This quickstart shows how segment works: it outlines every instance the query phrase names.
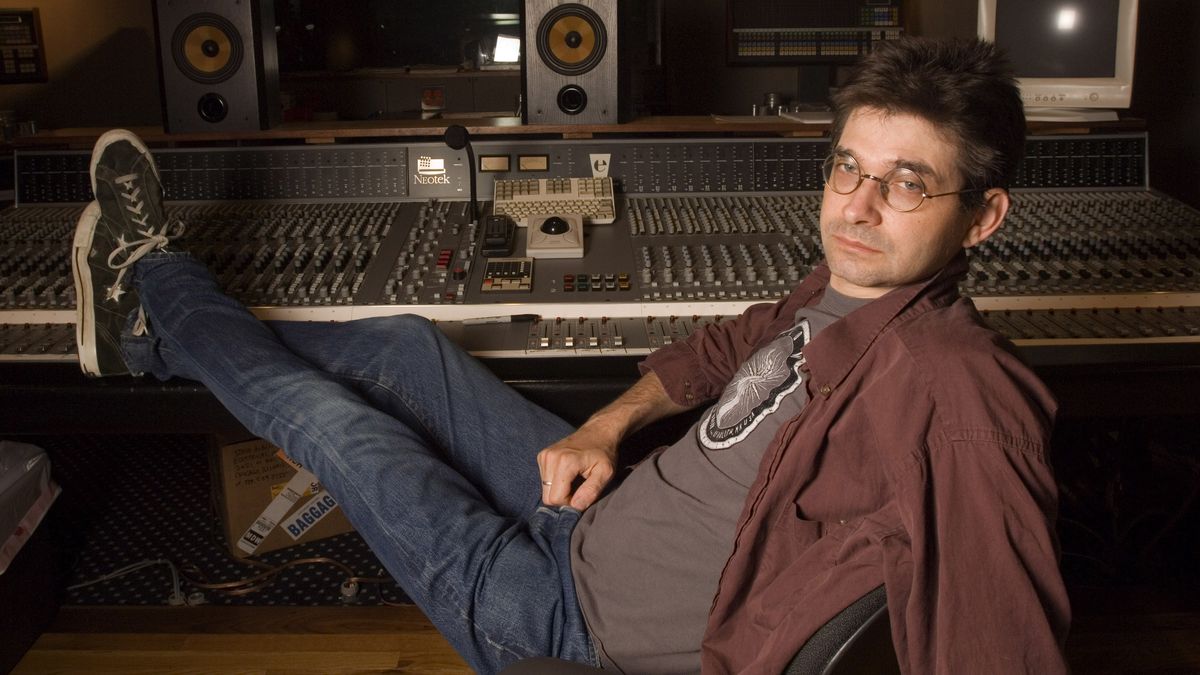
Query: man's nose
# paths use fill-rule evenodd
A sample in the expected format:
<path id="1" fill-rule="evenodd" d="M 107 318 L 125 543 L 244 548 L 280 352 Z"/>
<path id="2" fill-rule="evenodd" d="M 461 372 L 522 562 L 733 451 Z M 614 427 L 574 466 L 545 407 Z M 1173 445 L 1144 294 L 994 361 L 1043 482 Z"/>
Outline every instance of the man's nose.
<path id="1" fill-rule="evenodd" d="M 849 199 L 845 207 L 846 217 L 852 222 L 877 222 L 879 213 L 885 206 L 881 188 L 883 184 L 880 179 L 865 173 L 863 179 L 858 188 L 849 195 Z"/>

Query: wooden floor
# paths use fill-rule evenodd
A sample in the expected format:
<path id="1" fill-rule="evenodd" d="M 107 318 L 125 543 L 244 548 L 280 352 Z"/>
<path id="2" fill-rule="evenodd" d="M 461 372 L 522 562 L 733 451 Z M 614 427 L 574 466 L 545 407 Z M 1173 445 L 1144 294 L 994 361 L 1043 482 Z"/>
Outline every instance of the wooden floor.
<path id="1" fill-rule="evenodd" d="M 184 608 L 152 607 L 63 607 L 50 630 L 43 634 L 14 670 L 14 675 L 73 673 L 139 675 L 161 672 L 176 675 L 321 675 L 382 673 L 459 674 L 472 672 L 415 607 L 208 607 Z"/>
<path id="2" fill-rule="evenodd" d="M 208 675 L 241 674 L 274 675 L 319 675 L 383 673 L 419 673 L 423 675 L 470 673 L 466 665 L 414 607 L 199 607 L 195 608 L 137 607 L 63 607 L 55 621 L 13 671 L 15 675 L 59 673 Z M 1068 658 L 1076 675 L 1200 673 L 1200 611 L 1130 612 L 1119 608 L 1113 613 L 1086 613 L 1076 618 L 1068 645 Z"/>

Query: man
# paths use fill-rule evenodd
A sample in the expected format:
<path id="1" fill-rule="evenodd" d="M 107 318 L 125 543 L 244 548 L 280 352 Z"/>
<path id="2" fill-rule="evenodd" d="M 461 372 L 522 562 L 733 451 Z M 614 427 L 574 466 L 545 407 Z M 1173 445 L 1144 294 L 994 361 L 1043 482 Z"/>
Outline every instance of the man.
<path id="1" fill-rule="evenodd" d="M 779 303 L 761 305 L 649 356 L 634 387 L 576 429 L 519 397 L 419 317 L 393 317 L 336 324 L 261 323 L 218 289 L 211 276 L 172 242 L 179 229 L 165 221 L 157 172 L 147 150 L 128 132 L 109 132 L 98 141 L 91 166 L 97 202 L 84 210 L 72 257 L 79 285 L 80 362 L 91 375 L 130 371 L 200 380 L 252 431 L 279 445 L 321 477 L 388 570 L 475 668 L 489 673 L 526 656 L 551 655 L 629 672 L 778 672 L 818 626 L 873 587 L 886 584 L 897 654 L 909 672 L 1060 672 L 1069 611 L 1056 560 L 1054 483 L 1046 457 L 1055 404 L 1046 390 L 955 290 L 966 269 L 964 251 L 997 231 L 1010 205 L 1006 190 L 1024 146 L 1024 122 L 1015 85 L 990 44 L 908 40 L 880 47 L 840 91 L 821 219 L 826 261 Z M 718 399 L 686 436 L 637 465 L 617 488 L 605 494 L 621 439 L 647 423 Z"/>

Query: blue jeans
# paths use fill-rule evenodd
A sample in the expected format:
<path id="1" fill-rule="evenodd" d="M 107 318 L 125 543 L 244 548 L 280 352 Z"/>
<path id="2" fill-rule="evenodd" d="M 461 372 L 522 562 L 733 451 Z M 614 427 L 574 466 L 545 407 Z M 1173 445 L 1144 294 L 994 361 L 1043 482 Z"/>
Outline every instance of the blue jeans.
<path id="1" fill-rule="evenodd" d="M 479 672 L 495 672 L 512 661 L 532 656 L 550 656 L 599 665 L 579 609 L 569 563 L 570 535 L 580 515 L 576 510 L 543 506 L 535 453 L 574 430 L 568 423 L 522 398 L 420 316 L 397 316 L 346 322 L 261 322 L 236 301 L 224 295 L 206 269 L 187 254 L 155 252 L 136 263 L 134 281 L 150 327 L 150 336 L 122 338 L 128 367 L 163 378 L 181 377 L 202 382 L 249 431 L 273 442 L 314 473 L 342 505 L 350 521 L 400 585 L 468 662 Z"/>

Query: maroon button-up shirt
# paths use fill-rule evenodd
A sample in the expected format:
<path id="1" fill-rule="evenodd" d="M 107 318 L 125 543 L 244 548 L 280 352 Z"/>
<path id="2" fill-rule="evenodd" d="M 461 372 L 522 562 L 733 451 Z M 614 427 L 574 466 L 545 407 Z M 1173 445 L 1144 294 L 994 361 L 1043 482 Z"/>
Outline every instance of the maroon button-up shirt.
<path id="1" fill-rule="evenodd" d="M 961 254 L 934 279 L 894 290 L 824 330 L 805 348 L 810 402 L 800 415 L 785 424 L 767 449 L 741 515 L 732 552 L 721 577 L 703 643 L 704 672 L 778 675 L 810 636 L 837 613 L 882 582 L 886 587 L 894 644 L 904 673 L 1065 673 L 1063 649 L 1071 614 L 1060 572 L 1054 524 L 1058 494 L 1047 454 L 1056 405 L 1049 391 L 1015 355 L 1008 340 L 986 327 L 971 303 L 956 292 L 967 265 Z M 653 353 L 642 366 L 657 372 L 674 401 L 685 403 L 717 397 L 745 357 L 793 323 L 796 308 L 815 303 L 828 283 L 829 271 L 822 265 L 782 302 L 752 307 L 738 319 L 713 326 L 670 348 Z"/>

